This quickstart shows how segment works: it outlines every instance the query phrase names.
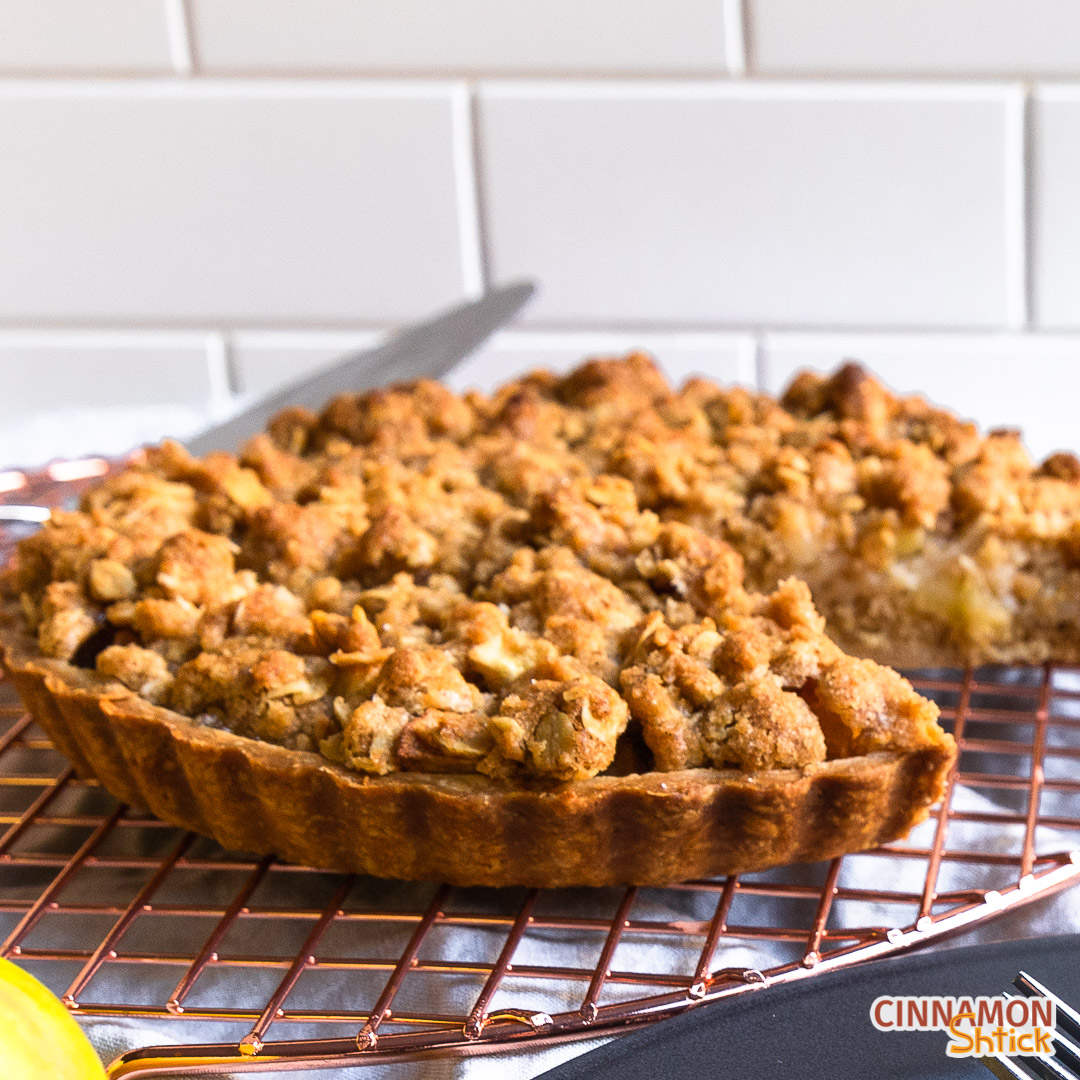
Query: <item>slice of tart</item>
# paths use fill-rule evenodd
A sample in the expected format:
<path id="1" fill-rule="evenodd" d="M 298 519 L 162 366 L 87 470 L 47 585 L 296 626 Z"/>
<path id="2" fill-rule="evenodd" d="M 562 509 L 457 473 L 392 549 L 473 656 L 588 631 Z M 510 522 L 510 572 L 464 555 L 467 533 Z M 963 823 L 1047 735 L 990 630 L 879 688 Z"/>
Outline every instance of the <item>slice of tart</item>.
<path id="1" fill-rule="evenodd" d="M 698 428 L 702 459 L 719 468 L 719 447 L 705 411 L 663 386 L 651 368 L 633 361 L 585 369 L 563 381 L 536 376 L 490 398 L 458 398 L 432 382 L 337 400 L 320 416 L 284 414 L 237 459 L 222 453 L 197 461 L 169 442 L 102 482 L 74 513 L 61 513 L 25 542 L 4 576 L 3 663 L 27 705 L 81 772 L 97 776 L 114 795 L 234 847 L 343 870 L 491 886 L 658 883 L 829 857 L 896 838 L 926 816 L 956 755 L 953 740 L 937 725 L 937 709 L 891 669 L 846 654 L 828 637 L 805 582 L 788 577 L 762 592 L 747 591 L 739 552 L 647 492 L 668 470 L 653 454 L 657 480 L 633 471 L 628 439 Z"/>

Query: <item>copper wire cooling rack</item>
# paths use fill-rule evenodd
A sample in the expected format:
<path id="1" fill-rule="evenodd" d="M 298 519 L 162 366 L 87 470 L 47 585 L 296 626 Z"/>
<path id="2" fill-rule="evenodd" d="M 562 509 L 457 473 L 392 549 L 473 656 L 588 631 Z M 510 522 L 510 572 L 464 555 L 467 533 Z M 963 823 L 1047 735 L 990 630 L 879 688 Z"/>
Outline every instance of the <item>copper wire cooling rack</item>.
<path id="1" fill-rule="evenodd" d="M 915 673 L 915 686 L 937 700 L 963 751 L 941 807 L 904 842 L 826 863 L 662 888 L 566 890 L 469 889 L 341 876 L 229 851 L 118 804 L 92 781 L 80 779 L 0 681 L 0 951 L 38 975 L 80 1015 L 145 1019 L 179 1044 L 124 1054 L 109 1070 L 112 1077 L 293 1070 L 393 1062 L 531 1047 L 618 1032 L 710 1001 L 860 962 L 962 930 L 1080 878 L 1080 670 L 1051 667 Z M 0 473 L 0 500 L 57 505 L 109 468 L 105 461 L 62 464 L 40 474 Z M 15 537 L 0 533 L 0 560 Z"/>

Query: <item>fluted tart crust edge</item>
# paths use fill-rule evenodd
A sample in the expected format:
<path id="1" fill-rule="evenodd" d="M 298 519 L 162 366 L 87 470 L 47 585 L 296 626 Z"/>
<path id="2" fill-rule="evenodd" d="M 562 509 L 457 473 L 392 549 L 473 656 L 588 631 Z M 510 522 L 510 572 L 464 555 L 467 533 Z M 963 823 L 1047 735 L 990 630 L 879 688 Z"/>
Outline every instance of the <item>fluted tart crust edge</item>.
<path id="1" fill-rule="evenodd" d="M 957 751 L 950 736 L 933 745 L 822 762 L 802 769 L 745 773 L 733 770 L 693 769 L 510 787 L 482 775 L 400 773 L 368 777 L 330 764 L 324 758 L 194 724 L 173 711 L 150 704 L 116 683 L 62 661 L 46 658 L 16 620 L 0 618 L 0 662 L 35 719 L 83 777 L 96 777 L 112 795 L 177 826 L 212 837 L 224 846 L 327 869 L 406 879 L 436 879 L 459 885 L 654 885 L 831 858 L 903 837 L 940 797 Z"/>

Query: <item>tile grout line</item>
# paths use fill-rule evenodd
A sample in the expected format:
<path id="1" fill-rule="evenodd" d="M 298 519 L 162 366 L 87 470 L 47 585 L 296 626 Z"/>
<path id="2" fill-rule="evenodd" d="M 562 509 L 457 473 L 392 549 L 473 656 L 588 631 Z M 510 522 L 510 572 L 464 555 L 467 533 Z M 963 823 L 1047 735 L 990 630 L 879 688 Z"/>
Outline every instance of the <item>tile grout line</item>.
<path id="1" fill-rule="evenodd" d="M 492 281 L 492 257 L 487 192 L 483 174 L 484 155 L 482 115 L 482 106 L 477 82 L 470 84 L 470 114 L 472 139 L 473 173 L 476 190 L 477 222 L 479 254 L 486 284 Z"/>
<path id="2" fill-rule="evenodd" d="M 110 99 L 211 98 L 400 98 L 441 99 L 463 87 L 497 98 L 549 100 L 720 100 L 846 102 L 1001 102 L 1016 91 L 1018 81 L 1000 78 L 977 81 L 960 77 L 933 81 L 923 79 L 779 78 L 772 75 L 748 78 L 698 75 L 651 77 L 643 75 L 584 78 L 578 75 L 559 77 L 476 75 L 464 80 L 446 76 L 410 77 L 366 74 L 297 76 L 274 74 L 232 75 L 216 74 L 187 79 L 197 66 L 185 20 L 170 33 L 170 50 L 176 70 L 169 74 L 121 76 L 109 74 L 0 74 L 0 99 L 106 98 Z M 184 11 L 177 0 L 163 0 L 169 11 Z M 1080 82 L 1073 90 L 1079 99 Z"/>
<path id="3" fill-rule="evenodd" d="M 462 280 L 464 292 L 469 298 L 483 295 L 487 279 L 480 193 L 478 153 L 474 120 L 474 92 L 470 83 L 460 83 L 451 93 L 452 141 L 456 210 L 458 223 Z"/>
<path id="4" fill-rule="evenodd" d="M 163 75 L 99 75 L 74 76 L 69 73 L 52 77 L 0 75 L 0 100 L 56 100 L 79 99 L 104 100 L 402 100 L 446 101 L 462 83 L 458 80 L 444 78 L 420 80 L 412 79 L 378 78 L 370 76 L 299 78 L 286 77 L 206 76 L 191 78 L 174 71 Z"/>
<path id="5" fill-rule="evenodd" d="M 767 390 L 767 374 L 765 340 L 763 334 L 757 333 L 747 338 L 746 343 L 740 345 L 740 352 L 745 352 L 749 369 L 748 374 L 750 379 L 757 390 L 762 391 Z"/>
<path id="6" fill-rule="evenodd" d="M 1005 218 L 1004 227 L 1006 290 L 1006 325 L 1013 330 L 1022 330 L 1029 326 L 1028 182 L 1028 138 L 1030 89 L 1027 85 L 1018 87 L 1005 103 L 1004 156 L 1004 186 Z"/>
<path id="7" fill-rule="evenodd" d="M 621 101 L 655 100 L 702 101 L 887 102 L 971 102 L 1000 104 L 1015 96 L 1019 83 L 1015 79 L 999 78 L 977 81 L 961 77 L 931 82 L 921 78 L 888 79 L 817 78 L 764 76 L 749 78 L 701 75 L 671 78 L 582 78 L 574 75 L 562 78 L 480 77 L 476 80 L 484 95 L 495 99 Z"/>
<path id="8" fill-rule="evenodd" d="M 367 328 L 328 330 L 320 328 L 282 330 L 250 329 L 239 329 L 230 331 L 227 336 L 230 353 L 247 348 L 307 348 L 351 349 L 368 347 L 385 340 L 387 335 L 393 332 L 394 324 L 378 328 Z"/>
<path id="9" fill-rule="evenodd" d="M 1035 217 L 1037 208 L 1036 199 L 1036 158 L 1038 134 L 1036 128 L 1037 106 L 1035 85 L 1031 84 L 1026 87 L 1024 107 L 1024 125 L 1021 168 L 1024 191 L 1022 204 L 1024 271 L 1022 286 L 1024 296 L 1026 320 L 1025 329 L 1032 332 L 1037 330 L 1038 311 L 1036 301 L 1036 248 Z"/>
<path id="10" fill-rule="evenodd" d="M 725 66 L 729 77 L 738 78 L 747 75 L 747 57 L 748 53 L 745 4 L 743 0 L 719 0 L 722 4 L 724 41 L 723 46 Z"/>
<path id="11" fill-rule="evenodd" d="M 166 25 L 170 58 L 176 73 L 180 75 L 191 75 L 194 70 L 194 53 L 192 38 L 190 14 L 185 0 L 162 0 Z"/>
<path id="12" fill-rule="evenodd" d="M 212 332 L 206 336 L 206 354 L 210 388 L 210 405 L 215 414 L 226 410 L 238 389 L 237 374 L 232 363 L 231 349 L 224 333 Z"/>
<path id="13" fill-rule="evenodd" d="M 196 328 L 181 329 L 130 327 L 93 327 L 78 326 L 68 328 L 0 327 L 0 348 L 50 348 L 69 349 L 203 347 L 207 330 Z"/>
<path id="14" fill-rule="evenodd" d="M 569 322 L 564 324 L 532 323 L 500 331 L 499 339 L 511 344 L 559 340 L 599 341 L 606 338 L 676 341 L 692 344 L 748 336 L 784 340 L 901 342 L 914 347 L 967 347 L 1010 346 L 1028 342 L 1050 345 L 1056 342 L 1073 346 L 1080 341 L 1080 327 L 940 327 L 930 326 L 766 324 L 759 322 L 738 322 L 716 325 L 662 323 L 637 325 L 615 322 L 594 325 Z M 401 323 L 388 320 L 352 324 L 300 322 L 277 325 L 262 323 L 225 324 L 215 329 L 203 324 L 167 326 L 102 324 L 38 325 L 0 324 L 0 349 L 53 347 L 65 349 L 201 347 L 210 334 L 252 342 L 274 341 L 289 344 L 310 340 L 334 345 L 377 340 Z"/>

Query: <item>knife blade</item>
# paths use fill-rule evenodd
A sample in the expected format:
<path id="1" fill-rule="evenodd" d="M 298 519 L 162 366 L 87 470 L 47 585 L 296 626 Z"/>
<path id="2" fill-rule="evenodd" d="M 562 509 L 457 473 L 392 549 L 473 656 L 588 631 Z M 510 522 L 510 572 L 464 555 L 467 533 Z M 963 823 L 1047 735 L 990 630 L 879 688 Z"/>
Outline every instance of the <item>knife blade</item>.
<path id="1" fill-rule="evenodd" d="M 523 308 L 535 291 L 535 284 L 527 279 L 491 290 L 480 298 L 456 306 L 418 323 L 412 324 L 378 346 L 346 356 L 327 369 L 305 379 L 301 379 L 260 400 L 241 413 L 184 441 L 189 452 L 198 457 L 216 450 L 235 450 L 247 439 L 263 430 L 272 416 L 288 406 L 297 405 L 317 410 L 338 393 L 362 391 L 391 383 L 423 377 L 436 378 L 448 372 Z M 48 507 L 0 504 L 0 523 L 36 525 L 49 518 Z"/>
<path id="2" fill-rule="evenodd" d="M 530 281 L 519 281 L 493 290 L 476 300 L 461 304 L 405 329 L 378 346 L 346 356 L 331 367 L 311 377 L 296 382 L 260 400 L 241 413 L 184 441 L 188 450 L 197 457 L 216 450 L 235 450 L 246 440 L 264 429 L 269 420 L 284 408 L 297 405 L 318 411 L 336 394 L 361 391 L 421 377 L 436 378 L 447 373 L 517 313 L 533 295 L 536 286 Z"/>

